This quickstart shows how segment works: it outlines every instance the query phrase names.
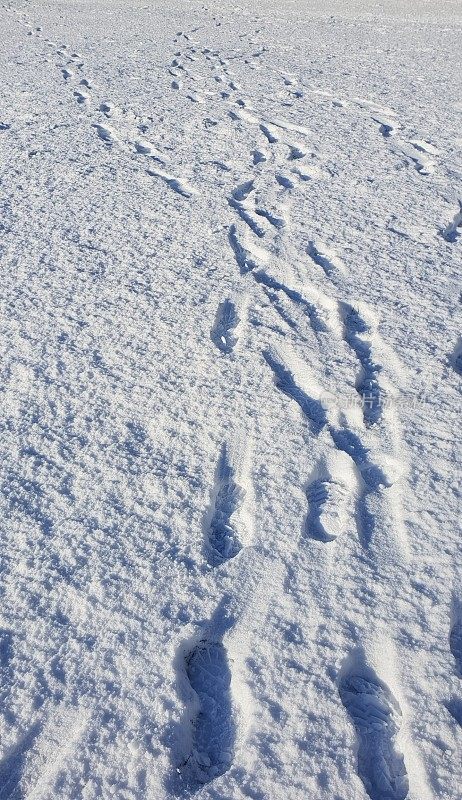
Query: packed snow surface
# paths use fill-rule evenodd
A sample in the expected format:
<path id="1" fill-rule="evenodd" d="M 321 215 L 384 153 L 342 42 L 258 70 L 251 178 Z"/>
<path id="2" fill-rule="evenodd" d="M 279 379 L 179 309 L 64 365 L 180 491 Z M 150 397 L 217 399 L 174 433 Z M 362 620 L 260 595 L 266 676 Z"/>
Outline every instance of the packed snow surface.
<path id="1" fill-rule="evenodd" d="M 462 601 L 460 529 L 460 394 L 462 366 L 459 271 L 462 261 L 462 8 L 457 2 L 233 1 L 5 0 L 0 9 L 1 372 L 0 799 L 62 800 L 199 798 L 217 800 L 459 800 L 462 783 Z"/>

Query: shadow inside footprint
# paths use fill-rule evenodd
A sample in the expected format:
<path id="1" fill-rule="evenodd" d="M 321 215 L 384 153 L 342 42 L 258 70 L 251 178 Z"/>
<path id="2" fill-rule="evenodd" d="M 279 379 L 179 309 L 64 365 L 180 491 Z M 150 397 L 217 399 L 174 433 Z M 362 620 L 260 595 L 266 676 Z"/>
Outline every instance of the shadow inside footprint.
<path id="1" fill-rule="evenodd" d="M 229 458 L 227 446 L 223 444 L 217 468 L 216 478 L 217 484 L 217 491 L 207 541 L 206 556 L 210 564 L 215 567 L 236 556 L 242 547 L 236 526 L 231 519 L 243 500 L 244 492 L 234 480 L 235 472 Z"/>
<path id="2" fill-rule="evenodd" d="M 380 681 L 370 668 L 365 666 L 344 676 L 339 686 L 340 697 L 353 722 L 358 738 L 358 773 L 371 800 L 405 800 L 409 790 L 409 784 L 403 756 L 395 747 L 395 738 L 399 730 L 401 712 L 397 702 L 386 685 Z"/>
<path id="3" fill-rule="evenodd" d="M 193 724 L 193 749 L 187 763 L 187 769 L 192 780 L 206 783 L 227 771 L 232 764 L 235 736 L 235 730 L 232 717 L 232 707 L 230 690 L 231 676 L 226 651 L 222 643 L 203 640 L 186 656 L 186 672 L 190 685 L 197 695 L 199 702 L 199 712 Z"/>
<path id="4" fill-rule="evenodd" d="M 236 329 L 239 323 L 239 318 L 234 304 L 228 299 L 219 304 L 214 325 L 211 332 L 211 338 L 214 343 L 223 353 L 230 354 L 237 342 Z"/>
<path id="5" fill-rule="evenodd" d="M 456 621 L 451 630 L 450 635 L 450 650 L 456 662 L 459 675 L 462 676 L 462 618 Z"/>

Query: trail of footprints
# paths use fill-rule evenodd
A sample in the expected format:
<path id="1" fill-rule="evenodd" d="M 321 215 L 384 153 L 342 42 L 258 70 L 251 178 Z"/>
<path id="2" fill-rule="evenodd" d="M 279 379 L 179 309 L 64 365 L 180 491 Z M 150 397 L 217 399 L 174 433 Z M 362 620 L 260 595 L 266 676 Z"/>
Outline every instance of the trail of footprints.
<path id="1" fill-rule="evenodd" d="M 292 372 L 274 352 L 267 350 L 262 354 L 278 390 L 298 405 L 313 437 L 326 430 L 334 447 L 323 458 L 306 489 L 308 507 L 305 524 L 306 536 L 323 544 L 334 543 L 354 518 L 361 544 L 367 548 L 374 532 L 374 514 L 369 509 L 371 496 L 392 485 L 357 434 L 346 426 L 333 425 L 320 399 L 299 386 Z M 280 296 L 304 311 L 312 329 L 318 335 L 339 331 L 358 361 L 356 388 L 362 399 L 368 393 L 369 405 L 363 404 L 364 425 L 371 426 L 379 422 L 382 415 L 380 376 L 382 368 L 374 355 L 374 329 L 355 307 L 343 301 L 337 301 L 338 326 L 328 324 L 324 307 L 332 309 L 333 300 L 319 296 L 309 299 L 302 292 L 273 278 L 264 267 L 258 246 L 243 242 L 237 222 L 260 240 L 282 234 L 290 227 L 285 204 L 279 213 L 263 205 L 256 192 L 256 176 L 238 185 L 227 201 L 237 218 L 229 227 L 228 240 L 241 275 L 250 276 L 272 302 L 276 311 L 291 322 L 280 302 Z M 210 626 L 210 631 L 184 653 L 184 671 L 196 702 L 192 703 L 190 718 L 192 749 L 178 769 L 183 781 L 191 787 L 211 781 L 228 770 L 233 762 L 236 728 L 231 691 L 231 671 L 222 635 Z M 401 722 L 401 710 L 390 690 L 363 660 L 339 678 L 339 697 L 359 737 L 358 773 L 371 800 L 404 800 L 409 790 L 405 764 L 396 742 Z M 212 571 L 232 562 L 246 543 L 238 517 L 245 497 L 225 442 L 218 459 L 214 492 L 205 528 L 204 555 Z M 277 163 L 273 178 L 282 193 L 291 193 L 295 188 L 295 179 L 310 180 L 320 172 L 317 163 L 307 164 L 308 148 L 299 143 L 281 141 L 281 134 L 309 135 L 308 129 L 278 119 L 262 120 L 239 97 L 228 114 L 235 123 L 258 126 L 263 143 L 249 154 L 255 171 L 271 164 L 275 155 L 266 150 L 286 147 L 285 164 Z M 150 160 L 147 172 L 181 196 L 189 199 L 196 190 L 166 170 L 168 156 L 142 137 L 142 122 L 133 115 L 133 131 L 126 133 L 125 114 L 103 98 L 97 104 L 101 118 L 91 123 L 102 143 L 109 147 L 118 146 Z M 426 141 L 399 139 L 401 127 L 392 113 L 358 99 L 358 106 L 367 108 L 385 140 L 394 140 L 395 145 L 423 176 L 433 173 L 438 150 Z M 54 48 L 64 82 L 70 86 L 77 103 L 92 118 L 95 91 L 91 81 L 81 76 L 84 64 L 80 55 L 44 39 L 48 47 Z M 231 357 L 238 341 L 239 311 L 230 298 L 220 301 L 210 335 L 213 343 L 224 357 Z M 331 249 L 318 241 L 310 241 L 306 253 L 331 280 L 346 273 L 345 265 Z M 215 82 L 227 88 L 220 90 L 222 100 L 230 104 L 239 87 L 230 76 L 227 61 L 216 52 L 203 47 L 201 55 L 216 68 Z M 191 43 L 186 54 L 178 52 L 169 67 L 172 91 L 181 91 L 186 82 L 195 84 L 195 78 L 182 59 L 192 63 L 198 58 L 196 48 Z M 459 669 L 462 673 L 462 625 L 459 620 L 451 630 L 450 645 Z M 451 244 L 461 235 L 462 215 L 460 210 L 440 235 Z M 286 106 L 304 95 L 290 76 L 283 76 Z M 453 699 L 448 704 L 448 711 L 462 724 L 462 703 Z M 199 91 L 188 89 L 189 102 L 202 104 L 205 98 Z M 188 34 L 179 32 L 176 37 L 190 43 Z M 253 53 L 253 60 L 263 55 L 264 50 Z M 248 66 L 257 67 L 251 58 Z"/>
<path id="2" fill-rule="evenodd" d="M 66 44 L 56 44 L 42 35 L 40 27 L 35 34 L 44 41 L 48 54 L 53 53 L 57 60 L 57 65 L 64 81 L 71 89 L 76 102 L 89 117 L 91 126 L 102 143 L 110 148 L 117 147 L 125 152 L 143 156 L 156 166 L 146 167 L 147 174 L 162 181 L 175 193 L 189 199 L 198 192 L 183 179 L 171 173 L 165 169 L 170 157 L 154 144 L 143 139 L 145 125 L 139 117 L 126 109 L 120 109 L 106 99 L 97 99 L 97 92 L 93 82 L 84 76 L 85 64 L 80 54 L 69 50 Z M 93 120 L 96 112 L 105 119 Z"/>

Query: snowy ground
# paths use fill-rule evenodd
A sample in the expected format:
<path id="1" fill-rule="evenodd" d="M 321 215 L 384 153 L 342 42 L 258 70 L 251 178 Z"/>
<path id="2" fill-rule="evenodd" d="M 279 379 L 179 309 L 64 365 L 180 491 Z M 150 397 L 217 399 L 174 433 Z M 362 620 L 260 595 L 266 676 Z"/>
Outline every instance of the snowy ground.
<path id="1" fill-rule="evenodd" d="M 2 4 L 0 155 L 2 347 L 0 690 L 0 798 L 198 798 L 210 800 L 457 800 L 462 783 L 462 596 L 457 458 L 462 346 L 459 338 L 462 174 L 461 6 L 455 2 L 241 2 L 37 2 Z"/>

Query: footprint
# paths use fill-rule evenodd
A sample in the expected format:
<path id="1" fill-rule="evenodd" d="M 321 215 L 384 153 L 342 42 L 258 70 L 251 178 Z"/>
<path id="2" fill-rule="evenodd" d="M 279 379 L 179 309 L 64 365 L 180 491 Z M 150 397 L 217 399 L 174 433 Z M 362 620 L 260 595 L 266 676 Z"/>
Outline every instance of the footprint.
<path id="1" fill-rule="evenodd" d="M 199 709 L 192 726 L 193 747 L 189 758 L 185 766 L 191 780 L 204 784 L 225 773 L 231 766 L 234 752 L 235 732 L 231 694 L 231 673 L 225 648 L 220 641 L 210 641 L 206 639 L 199 642 L 185 658 L 186 674 L 191 687 L 197 695 Z"/>
<path id="2" fill-rule="evenodd" d="M 360 543 L 364 548 L 368 548 L 372 540 L 377 522 L 374 502 L 381 491 L 381 487 L 387 488 L 393 485 L 382 470 L 370 460 L 368 449 L 364 446 L 358 436 L 346 428 L 335 428 L 329 425 L 329 431 L 336 448 L 350 457 L 358 469 L 362 483 L 358 488 L 356 499 L 356 526 Z"/>
<path id="3" fill-rule="evenodd" d="M 440 155 L 440 151 L 433 145 L 425 140 L 412 139 L 408 141 L 420 152 L 425 153 L 431 155 Z"/>
<path id="4" fill-rule="evenodd" d="M 223 352 L 227 354 L 231 353 L 237 341 L 236 329 L 239 323 L 239 318 L 234 305 L 228 298 L 220 304 L 218 308 L 215 322 L 211 332 L 211 337 L 216 346 Z"/>
<path id="5" fill-rule="evenodd" d="M 252 179 L 241 184 L 233 191 L 232 195 L 233 199 L 238 202 L 242 202 L 246 200 L 254 188 L 254 182 Z"/>
<path id="6" fill-rule="evenodd" d="M 86 94 L 82 92 L 75 90 L 74 93 L 73 93 L 76 99 L 79 104 L 85 104 L 90 100 L 89 95 Z"/>
<path id="7" fill-rule="evenodd" d="M 186 183 L 170 175 L 159 170 L 148 169 L 147 174 L 153 177 L 159 178 L 165 182 L 174 192 L 186 198 L 190 198 L 197 193 L 197 190 L 190 186 Z"/>
<path id="8" fill-rule="evenodd" d="M 315 242 L 310 240 L 307 247 L 307 253 L 314 262 L 323 269 L 327 276 L 330 276 L 332 273 L 339 272 L 343 274 L 346 272 L 346 268 L 343 262 L 335 253 L 335 252 L 319 241 Z"/>
<path id="9" fill-rule="evenodd" d="M 456 722 L 462 727 L 462 700 L 454 697 L 444 703 L 448 711 Z"/>
<path id="10" fill-rule="evenodd" d="M 462 337 L 459 337 L 458 341 L 450 357 L 450 360 L 454 369 L 458 374 L 462 375 Z"/>
<path id="11" fill-rule="evenodd" d="M 302 159 L 306 156 L 306 152 L 298 146 L 293 145 L 289 145 L 289 151 L 288 160 L 298 160 Z"/>
<path id="12" fill-rule="evenodd" d="M 112 112 L 113 108 L 110 103 L 104 102 L 100 104 L 99 110 L 106 115 L 110 115 Z"/>
<path id="13" fill-rule="evenodd" d="M 195 93 L 191 93 L 185 96 L 193 103 L 203 104 L 205 102 L 203 98 L 199 94 Z"/>
<path id="14" fill-rule="evenodd" d="M 229 229 L 228 236 L 229 242 L 234 254 L 235 259 L 240 269 L 240 273 L 244 275 L 256 268 L 256 264 L 250 253 L 240 242 L 238 238 L 236 225 L 232 224 Z"/>
<path id="15" fill-rule="evenodd" d="M 358 773 L 371 800 L 405 800 L 409 790 L 409 784 L 403 756 L 396 748 L 395 740 L 399 730 L 402 716 L 399 705 L 386 685 L 378 679 L 371 669 L 364 665 L 342 678 L 339 687 L 340 697 L 353 722 L 358 738 Z"/>
<path id="16" fill-rule="evenodd" d="M 275 228 L 279 230 L 286 227 L 287 223 L 285 219 L 274 214 L 266 209 L 259 207 L 255 207 L 255 214 L 265 219 Z"/>
<path id="17" fill-rule="evenodd" d="M 462 200 L 459 200 L 459 211 L 455 215 L 451 223 L 445 228 L 441 232 L 442 237 L 449 243 L 454 243 L 461 234 L 462 228 Z"/>
<path id="18" fill-rule="evenodd" d="M 340 301 L 339 308 L 344 327 L 344 338 L 355 354 L 360 364 L 360 370 L 355 383 L 356 390 L 361 398 L 363 411 L 363 417 L 366 424 L 371 425 L 379 421 L 382 415 L 384 394 L 379 384 L 378 377 L 383 368 L 373 360 L 369 326 L 360 315 L 358 310 L 346 303 Z"/>
<path id="19" fill-rule="evenodd" d="M 462 677 L 462 616 L 454 624 L 450 633 L 450 649 L 456 663 L 459 675 Z"/>
<path id="20" fill-rule="evenodd" d="M 403 155 L 411 161 L 419 174 L 426 176 L 433 174 L 436 166 L 434 159 L 429 156 L 423 149 L 403 140 L 398 143 L 399 149 Z"/>
<path id="21" fill-rule="evenodd" d="M 289 190 L 294 188 L 294 184 L 291 179 L 286 176 L 282 174 L 276 174 L 275 178 L 277 183 L 282 187 Z"/>
<path id="22" fill-rule="evenodd" d="M 63 77 L 66 81 L 72 78 L 73 78 L 73 74 L 70 70 L 66 69 L 62 69 L 61 72 Z"/>
<path id="23" fill-rule="evenodd" d="M 315 333 L 326 332 L 329 330 L 318 309 L 315 305 L 307 300 L 296 290 L 292 289 L 269 275 L 265 270 L 259 270 L 252 273 L 256 282 L 261 284 L 267 288 L 276 292 L 280 292 L 284 294 L 294 303 L 303 308 L 309 319 L 310 325 L 312 329 Z"/>
<path id="24" fill-rule="evenodd" d="M 275 132 L 274 132 L 267 126 L 263 124 L 259 124 L 261 125 L 259 126 L 261 131 L 267 139 L 270 144 L 275 144 L 279 141 L 278 137 Z"/>
<path id="25" fill-rule="evenodd" d="M 314 435 L 318 435 L 327 423 L 326 413 L 320 401 L 313 398 L 308 395 L 297 385 L 291 372 L 283 364 L 276 360 L 269 351 L 264 351 L 263 357 L 273 372 L 276 386 L 279 390 L 295 401 L 308 421 L 311 430 Z"/>
<path id="26" fill-rule="evenodd" d="M 309 510 L 306 521 L 306 532 L 309 537 L 325 543 L 335 541 L 338 536 L 350 529 L 354 529 L 354 509 L 358 485 L 348 457 L 341 452 L 327 458 L 327 463 L 322 463 L 315 478 L 305 490 L 309 505 Z"/>
<path id="27" fill-rule="evenodd" d="M 255 165 L 268 161 L 267 160 L 267 156 L 263 151 L 256 149 L 251 152 L 254 166 Z"/>
<path id="28" fill-rule="evenodd" d="M 99 124 L 93 124 L 92 127 L 94 127 L 100 139 L 107 145 L 112 146 L 116 140 L 115 134 L 113 132 L 109 127 L 106 127 Z"/>
<path id="29" fill-rule="evenodd" d="M 150 156 L 152 158 L 159 161 L 164 164 L 167 159 L 164 155 L 160 153 L 152 143 L 139 139 L 134 144 L 136 152 L 142 155 Z"/>
<path id="30" fill-rule="evenodd" d="M 399 123 L 389 117 L 382 115 L 377 114 L 373 114 L 372 117 L 373 121 L 379 124 L 379 131 L 384 138 L 389 138 L 395 136 L 401 127 Z"/>
<path id="31" fill-rule="evenodd" d="M 242 547 L 233 517 L 238 510 L 244 497 L 244 492 L 235 481 L 235 471 L 229 459 L 227 445 L 223 444 L 217 468 L 216 479 L 216 493 L 209 530 L 207 535 L 206 552 L 208 562 L 215 567 L 236 556 Z"/>

